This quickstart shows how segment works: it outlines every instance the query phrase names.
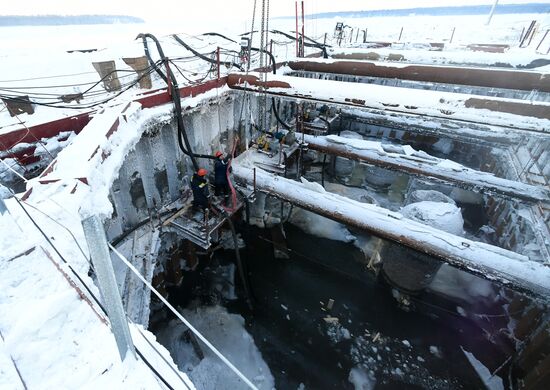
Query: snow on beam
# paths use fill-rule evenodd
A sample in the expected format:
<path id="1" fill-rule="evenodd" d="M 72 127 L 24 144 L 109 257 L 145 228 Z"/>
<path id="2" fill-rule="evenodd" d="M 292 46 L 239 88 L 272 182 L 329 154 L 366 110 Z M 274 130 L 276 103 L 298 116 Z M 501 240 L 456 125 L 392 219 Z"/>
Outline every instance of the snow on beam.
<path id="1" fill-rule="evenodd" d="M 491 69 L 413 64 L 397 64 L 379 63 L 367 61 L 339 61 L 319 59 L 310 59 L 299 61 L 292 61 L 287 64 L 292 70 L 371 77 L 377 77 L 428 82 L 473 86 L 531 91 L 536 90 L 543 92 L 550 92 L 550 75 L 538 72 L 501 69 Z"/>
<path id="2" fill-rule="evenodd" d="M 267 81 L 262 81 L 258 74 L 233 73 L 228 76 L 228 84 L 230 88 L 254 92 L 261 92 L 273 95 L 290 97 L 305 100 L 380 110 L 390 113 L 412 114 L 436 118 L 443 118 L 450 121 L 454 120 L 479 124 L 494 125 L 506 128 L 527 131 L 550 136 L 550 103 L 538 102 L 534 104 L 520 100 L 489 97 L 474 97 L 464 94 L 436 91 L 401 88 L 381 85 L 352 83 L 327 80 L 318 80 L 288 76 L 266 75 Z"/>
<path id="3" fill-rule="evenodd" d="M 380 142 L 345 138 L 334 135 L 316 137 L 311 135 L 304 134 L 304 141 L 308 144 L 309 148 L 323 153 L 336 155 L 357 161 L 362 161 L 376 166 L 418 176 L 427 176 L 448 183 L 456 183 L 462 188 L 470 190 L 482 190 L 486 192 L 493 193 L 535 202 L 540 201 L 546 202 L 550 201 L 550 191 L 544 188 L 497 177 L 490 173 L 474 170 L 452 161 L 431 156 L 424 152 L 415 150 L 409 146 L 384 145 Z M 301 138 L 302 134 L 296 134 L 297 138 Z"/>
<path id="4" fill-rule="evenodd" d="M 418 251 L 438 258 L 452 265 L 517 289 L 546 297 L 550 295 L 550 268 L 540 263 L 530 261 L 528 257 L 487 244 L 466 239 L 405 218 L 401 214 L 370 204 L 361 203 L 338 195 L 326 192 L 321 186 L 315 183 L 301 183 L 271 174 L 253 166 L 243 155 L 233 164 L 233 174 L 237 180 L 251 186 L 255 183 L 256 189 L 294 204 L 305 209 L 341 223 L 369 232 L 379 237 L 393 241 Z"/>

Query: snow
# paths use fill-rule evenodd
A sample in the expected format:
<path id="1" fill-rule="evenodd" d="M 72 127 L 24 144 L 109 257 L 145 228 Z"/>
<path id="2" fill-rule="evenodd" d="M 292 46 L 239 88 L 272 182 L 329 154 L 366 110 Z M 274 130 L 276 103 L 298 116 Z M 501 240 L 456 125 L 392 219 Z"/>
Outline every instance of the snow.
<path id="1" fill-rule="evenodd" d="M 463 230 L 464 221 L 460 209 L 455 204 L 430 201 L 420 201 L 422 202 L 413 203 L 406 206 L 401 209 L 401 213 L 408 218 L 428 225 L 447 232 L 460 236 L 464 235 L 464 228 Z"/>
<path id="2" fill-rule="evenodd" d="M 294 208 L 289 221 L 296 226 L 305 232 L 312 235 L 337 241 L 350 242 L 354 241 L 355 237 L 351 234 L 345 226 L 339 223 L 309 211 L 299 208 Z M 316 192 L 324 192 L 323 188 L 319 183 L 309 182 L 306 179 L 302 178 L 305 187 Z"/>
<path id="3" fill-rule="evenodd" d="M 355 367 L 350 370 L 348 381 L 353 385 L 355 390 L 372 390 L 375 388 L 376 380 L 372 378 L 369 372 L 365 369 L 361 367 Z"/>
<path id="4" fill-rule="evenodd" d="M 337 241 L 350 242 L 354 241 L 355 237 L 350 233 L 344 225 L 309 211 L 298 208 L 294 208 L 291 217 L 289 221 L 294 225 L 298 227 L 306 233 L 319 237 Z"/>
<path id="5" fill-rule="evenodd" d="M 497 192 L 534 200 L 545 200 L 550 198 L 550 190 L 541 186 L 535 186 L 498 177 L 490 173 L 479 171 L 469 168 L 450 160 L 437 158 L 422 151 L 418 151 L 406 144 L 397 150 L 393 147 L 389 147 L 381 142 L 368 140 L 344 138 L 336 135 L 322 136 L 303 135 L 304 141 L 309 144 L 312 149 L 323 150 L 329 150 L 348 156 L 354 160 L 358 160 L 415 175 L 421 172 L 423 176 L 428 176 L 434 179 L 452 183 L 456 182 L 472 191 L 465 191 L 460 188 L 453 188 L 454 193 L 458 199 L 466 199 L 479 198 L 479 187 L 488 192 Z M 372 168 L 370 177 L 377 178 L 381 182 L 391 182 L 394 175 L 386 170 Z M 299 133 L 297 137 L 303 137 Z"/>
<path id="6" fill-rule="evenodd" d="M 8 212 L 0 215 L 0 272 L 4 286 L 0 291 L 0 331 L 4 338 L 0 370 L 7 373 L 13 373 L 11 360 L 5 357 L 11 355 L 29 388 L 109 388 L 154 389 L 162 386 L 142 360 L 127 359 L 121 362 L 113 336 L 96 304 L 82 300 L 77 292 L 56 267 L 54 261 L 69 278 L 75 278 L 32 224 L 12 197 L 5 201 Z M 111 215 L 112 206 L 108 198 L 110 188 L 127 154 L 135 145 L 149 124 L 171 120 L 171 105 L 142 110 L 139 103 L 106 107 L 101 115 L 96 115 L 85 129 L 58 156 L 47 175 L 29 181 L 28 186 L 33 191 L 23 205 L 50 238 L 56 247 L 98 298 L 99 292 L 87 274 L 89 269 L 86 246 L 80 222 L 82 216 L 97 212 L 105 218 Z M 182 378 L 189 388 L 193 387 L 184 374 L 176 374 L 177 370 L 168 353 L 149 332 L 130 324 L 134 343 L 166 380 L 175 388 L 183 388 Z M 217 95 L 217 90 L 201 96 L 182 100 L 189 107 L 195 107 L 205 99 Z M 169 363 L 165 362 L 142 337 L 147 338 Z M 60 145 L 53 140 L 48 146 L 54 148 Z M 53 181 L 46 185 L 39 182 L 44 179 Z M 112 127 L 115 131 L 112 135 L 106 134 Z M 79 178 L 85 178 L 88 184 L 84 184 Z M 25 227 L 24 235 L 19 225 Z"/>
<path id="7" fill-rule="evenodd" d="M 451 120 L 464 121 L 498 126 L 511 127 L 522 129 L 545 132 L 550 126 L 550 120 L 526 116 L 522 116 L 500 111 L 469 107 L 467 101 L 473 97 L 467 94 L 403 88 L 380 85 L 303 78 L 268 74 L 266 82 L 275 82 L 282 86 L 265 88 L 270 93 L 294 96 L 298 98 L 314 98 L 319 101 L 348 105 L 353 104 L 362 108 L 384 110 L 388 113 L 401 113 L 423 115 Z M 496 103 L 511 103 L 526 104 L 525 101 L 512 99 L 489 97 L 485 97 L 481 99 Z M 261 92 L 263 87 L 250 85 L 243 79 L 239 79 L 234 87 Z M 550 103 L 542 102 L 536 102 L 537 106 L 550 108 Z M 251 72 L 247 75 L 262 79 L 259 73 Z M 234 73 L 240 75 L 245 73 Z"/>
<path id="8" fill-rule="evenodd" d="M 211 307 L 200 307 L 193 310 L 183 310 L 182 314 L 217 348 L 248 378 L 260 389 L 272 389 L 274 385 L 274 380 L 269 368 L 263 359 L 251 336 L 244 328 L 244 319 L 238 315 L 228 313 L 225 308 L 218 306 Z M 244 389 L 248 387 L 231 371 L 208 349 L 201 345 L 205 357 L 201 361 L 196 355 L 191 345 L 183 339 L 182 334 L 187 328 L 178 321 L 174 320 L 158 333 L 162 344 L 167 346 L 181 370 L 187 372 L 197 389 Z"/>

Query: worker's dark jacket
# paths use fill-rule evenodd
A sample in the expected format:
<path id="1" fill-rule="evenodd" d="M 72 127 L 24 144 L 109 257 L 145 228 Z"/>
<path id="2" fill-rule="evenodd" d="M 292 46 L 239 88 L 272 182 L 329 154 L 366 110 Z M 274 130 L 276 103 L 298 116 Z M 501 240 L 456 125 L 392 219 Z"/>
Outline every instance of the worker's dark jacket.
<path id="1" fill-rule="evenodd" d="M 191 187 L 193 194 L 193 204 L 196 206 L 200 206 L 204 208 L 208 207 L 208 197 L 209 193 L 207 180 L 203 177 L 202 177 L 195 174 L 192 176 Z"/>
<path id="2" fill-rule="evenodd" d="M 215 168 L 214 166 L 215 177 L 214 184 L 217 185 L 221 185 L 228 184 L 226 171 L 227 171 L 228 164 L 228 160 L 226 159 L 219 159 L 219 158 L 215 160 Z"/>

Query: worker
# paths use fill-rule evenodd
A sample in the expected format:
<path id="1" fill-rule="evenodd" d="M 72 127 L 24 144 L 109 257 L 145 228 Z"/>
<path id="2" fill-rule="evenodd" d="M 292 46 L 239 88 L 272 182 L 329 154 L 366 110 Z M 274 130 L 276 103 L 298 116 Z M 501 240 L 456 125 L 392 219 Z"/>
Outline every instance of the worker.
<path id="1" fill-rule="evenodd" d="M 209 197 L 208 182 L 206 176 L 208 173 L 206 169 L 200 168 L 192 177 L 191 183 L 191 187 L 193 194 L 193 208 L 196 210 L 201 210 L 205 211 L 209 206 Z"/>
<path id="2" fill-rule="evenodd" d="M 228 168 L 231 172 L 231 168 L 229 166 L 229 157 L 225 158 L 221 151 L 217 151 L 215 154 L 216 159 L 215 162 L 215 178 L 214 182 L 215 186 L 215 196 L 224 196 L 224 204 L 226 204 L 229 196 L 229 184 L 227 175 Z"/>

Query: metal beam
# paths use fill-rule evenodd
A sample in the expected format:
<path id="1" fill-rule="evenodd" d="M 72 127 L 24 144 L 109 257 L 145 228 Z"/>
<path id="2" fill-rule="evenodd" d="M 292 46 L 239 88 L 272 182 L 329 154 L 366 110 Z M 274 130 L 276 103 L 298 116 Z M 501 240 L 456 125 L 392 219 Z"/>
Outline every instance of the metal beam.
<path id="1" fill-rule="evenodd" d="M 249 162 L 242 163 L 244 153 L 233 163 L 233 173 L 236 180 L 249 186 L 255 185 L 257 190 L 287 201 L 300 207 L 333 220 L 400 244 L 415 250 L 437 258 L 456 267 L 522 291 L 545 297 L 550 296 L 550 268 L 534 261 L 530 261 L 528 257 L 490 245 L 466 239 L 405 218 L 400 214 L 374 205 L 362 203 L 324 191 L 321 187 L 317 190 L 297 182 L 268 173 L 258 168 L 254 169 Z"/>
<path id="2" fill-rule="evenodd" d="M 411 65 L 395 65 L 365 61 L 346 61 L 318 60 L 289 61 L 288 66 L 295 71 L 302 71 L 370 77 L 375 77 L 449 84 L 530 91 L 535 90 L 542 92 L 550 92 L 550 74 L 526 71 L 498 69 L 424 65 L 417 64 Z"/>
<path id="3" fill-rule="evenodd" d="M 82 225 L 97 278 L 103 302 L 107 311 L 111 325 L 111 329 L 115 338 L 121 359 L 124 360 L 129 352 L 135 359 L 136 355 L 128 324 L 122 303 L 111 260 L 109 249 L 103 225 L 98 216 L 93 215 L 82 220 Z"/>
<path id="4" fill-rule="evenodd" d="M 416 176 L 422 176 L 448 183 L 453 183 L 464 189 L 497 194 L 533 202 L 550 202 L 550 191 L 544 187 L 540 187 L 497 177 L 490 173 L 478 171 L 460 165 L 454 162 L 452 166 L 445 165 L 445 160 L 434 157 L 427 158 L 420 156 L 402 154 L 384 150 L 382 143 L 373 141 L 362 141 L 354 140 L 352 145 L 346 144 L 346 138 L 336 136 L 320 137 L 304 134 L 296 134 L 297 139 L 304 139 L 310 149 L 327 154 L 335 155 L 353 160 L 360 161 L 386 169 L 402 172 Z"/>
<path id="5" fill-rule="evenodd" d="M 520 100 L 489 97 L 475 97 L 465 94 L 391 87 L 371 84 L 345 83 L 336 81 L 307 79 L 298 77 L 267 75 L 267 81 L 262 81 L 257 74 L 229 74 L 228 79 L 228 87 L 235 89 L 328 104 L 336 104 L 363 109 L 382 110 L 390 114 L 402 114 L 444 119 L 451 122 L 492 125 L 502 128 L 502 133 L 514 131 L 550 136 L 550 103 L 539 102 L 534 104 Z"/>

